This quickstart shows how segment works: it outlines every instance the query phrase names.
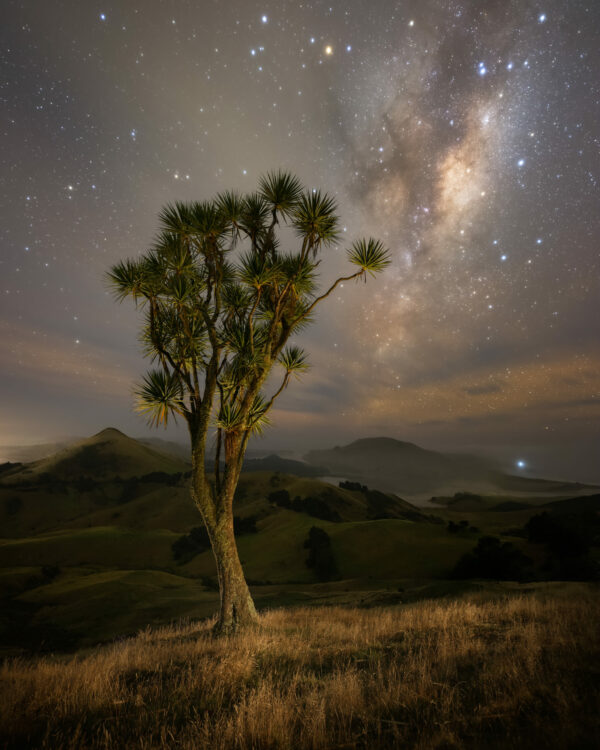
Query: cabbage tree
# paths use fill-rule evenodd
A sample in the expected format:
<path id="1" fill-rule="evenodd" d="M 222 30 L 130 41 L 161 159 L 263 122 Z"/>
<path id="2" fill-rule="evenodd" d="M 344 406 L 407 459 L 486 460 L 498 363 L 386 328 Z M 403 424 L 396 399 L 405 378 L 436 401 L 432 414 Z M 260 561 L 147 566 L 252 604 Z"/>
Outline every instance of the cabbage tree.
<path id="1" fill-rule="evenodd" d="M 240 562 L 234 536 L 232 503 L 250 436 L 266 429 L 273 405 L 295 376 L 301 375 L 308 367 L 306 352 L 289 340 L 311 321 L 316 309 L 342 281 L 361 280 L 381 272 L 389 263 L 388 253 L 378 240 L 360 239 L 346 251 L 351 270 L 320 293 L 317 287 L 317 269 L 324 251 L 339 241 L 339 222 L 334 199 L 319 191 L 306 191 L 295 176 L 279 171 L 260 178 L 258 191 L 245 195 L 225 191 L 210 201 L 168 204 L 159 215 L 160 229 L 153 244 L 143 256 L 113 265 L 107 277 L 118 299 L 132 298 L 143 315 L 142 339 L 145 353 L 154 365 L 136 389 L 137 407 L 156 427 L 180 416 L 187 424 L 191 442 L 192 464 L 191 495 L 207 529 L 215 559 L 220 591 L 220 610 L 214 631 L 226 634 L 256 620 L 257 615 Z M 278 370 L 280 379 L 272 384 Z"/>

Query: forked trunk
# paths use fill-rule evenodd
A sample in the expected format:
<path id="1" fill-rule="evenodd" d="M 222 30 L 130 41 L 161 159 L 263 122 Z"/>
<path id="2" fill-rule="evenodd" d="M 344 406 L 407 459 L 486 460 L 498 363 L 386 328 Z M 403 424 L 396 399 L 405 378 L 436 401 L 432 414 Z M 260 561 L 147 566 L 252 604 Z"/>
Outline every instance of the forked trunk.
<path id="1" fill-rule="evenodd" d="M 227 634 L 257 622 L 258 616 L 244 575 L 235 540 L 233 522 L 233 499 L 240 472 L 245 443 L 241 436 L 236 436 L 232 444 L 226 444 L 227 458 L 231 459 L 231 451 L 235 449 L 234 458 L 231 462 L 230 470 L 223 479 L 219 490 L 209 483 L 206 475 L 205 456 L 205 431 L 192 432 L 192 475 L 191 494 L 196 505 L 201 514 L 208 532 L 216 565 L 220 594 L 220 610 L 214 629 L 214 634 Z"/>
<path id="2" fill-rule="evenodd" d="M 239 557 L 233 529 L 233 520 L 232 511 L 228 509 L 214 530 L 209 531 L 216 563 L 220 592 L 220 606 L 219 615 L 213 631 L 217 634 L 225 634 L 234 632 L 239 629 L 257 622 L 258 616 L 249 590 L 245 578 Z"/>

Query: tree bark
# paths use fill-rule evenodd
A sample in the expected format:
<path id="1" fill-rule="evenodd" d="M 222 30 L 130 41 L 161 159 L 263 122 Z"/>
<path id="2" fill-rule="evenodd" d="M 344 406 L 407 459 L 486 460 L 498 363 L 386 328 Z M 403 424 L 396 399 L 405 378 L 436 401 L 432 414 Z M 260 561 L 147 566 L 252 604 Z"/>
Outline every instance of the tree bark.
<path id="1" fill-rule="evenodd" d="M 233 519 L 233 498 L 240 471 L 230 473 L 219 493 L 209 483 L 206 476 L 205 461 L 205 444 L 203 435 L 199 435 L 194 442 L 192 454 L 192 482 L 191 489 L 192 497 L 201 515 L 208 532 L 216 565 L 220 594 L 220 607 L 217 621 L 214 628 L 214 634 L 229 634 L 258 621 L 258 616 L 240 562 L 234 534 Z M 241 457 L 237 463 L 241 466 Z"/>
<path id="2" fill-rule="evenodd" d="M 258 621 L 257 613 L 247 584 L 239 557 L 233 529 L 233 516 L 231 502 L 228 502 L 215 528 L 209 531 L 218 574 L 220 594 L 220 606 L 218 618 L 214 628 L 215 634 L 229 634 Z"/>

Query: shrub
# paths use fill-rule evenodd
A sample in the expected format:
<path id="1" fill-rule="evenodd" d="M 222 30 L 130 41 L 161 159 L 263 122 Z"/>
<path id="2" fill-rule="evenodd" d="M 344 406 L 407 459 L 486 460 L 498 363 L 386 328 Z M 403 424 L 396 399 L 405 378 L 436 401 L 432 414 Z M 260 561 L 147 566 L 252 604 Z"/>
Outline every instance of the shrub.
<path id="1" fill-rule="evenodd" d="M 480 538 L 476 547 L 470 552 L 462 556 L 453 570 L 452 577 L 457 579 L 480 578 L 499 580 L 524 580 L 530 576 L 531 559 L 509 542 L 501 542 L 497 537 L 485 536 Z"/>
<path id="2" fill-rule="evenodd" d="M 329 536 L 323 529 L 313 526 L 310 530 L 307 539 L 304 544 L 304 547 L 309 550 L 309 555 L 306 561 L 307 566 L 314 569 L 318 580 L 324 582 L 339 578 L 339 574 L 331 546 L 331 541 Z"/>

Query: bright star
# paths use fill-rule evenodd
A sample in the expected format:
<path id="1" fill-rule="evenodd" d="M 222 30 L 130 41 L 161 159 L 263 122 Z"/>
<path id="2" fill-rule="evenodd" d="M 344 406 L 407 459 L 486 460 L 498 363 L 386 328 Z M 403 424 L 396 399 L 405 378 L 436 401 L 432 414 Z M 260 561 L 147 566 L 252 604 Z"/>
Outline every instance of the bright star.
<path id="1" fill-rule="evenodd" d="M 262 23 L 265 24 L 268 22 L 268 17 L 265 15 L 264 14 L 261 18 Z"/>
<path id="2" fill-rule="evenodd" d="M 513 69 L 514 65 L 512 62 L 509 62 L 506 67 L 509 71 Z"/>
<path id="3" fill-rule="evenodd" d="M 408 25 L 411 27 L 413 27 L 415 23 L 414 20 L 410 20 Z"/>
<path id="4" fill-rule="evenodd" d="M 518 468 L 523 468 L 526 466 L 526 462 L 523 460 L 517 460 L 516 464 Z"/>
<path id="5" fill-rule="evenodd" d="M 540 23 L 544 23 L 545 22 L 547 18 L 546 14 L 543 14 L 543 13 L 539 15 L 538 20 Z"/>
<path id="6" fill-rule="evenodd" d="M 522 158 L 517 161 L 517 165 L 520 167 L 523 167 L 525 163 L 525 159 L 523 158 Z"/>
<path id="7" fill-rule="evenodd" d="M 106 19 L 106 14 L 101 12 L 99 16 L 101 21 L 105 21 Z"/>
<path id="8" fill-rule="evenodd" d="M 346 51 L 349 52 L 350 52 L 352 48 L 351 45 L 347 45 L 346 47 Z"/>
<path id="9" fill-rule="evenodd" d="M 324 50 L 325 54 L 329 56 L 333 54 L 333 49 L 331 45 L 327 45 Z"/>
<path id="10" fill-rule="evenodd" d="M 505 261 L 507 260 L 507 256 L 508 255 L 504 254 L 500 256 L 500 260 L 504 262 Z"/>

